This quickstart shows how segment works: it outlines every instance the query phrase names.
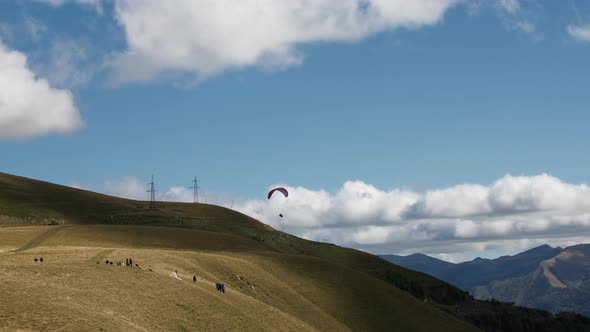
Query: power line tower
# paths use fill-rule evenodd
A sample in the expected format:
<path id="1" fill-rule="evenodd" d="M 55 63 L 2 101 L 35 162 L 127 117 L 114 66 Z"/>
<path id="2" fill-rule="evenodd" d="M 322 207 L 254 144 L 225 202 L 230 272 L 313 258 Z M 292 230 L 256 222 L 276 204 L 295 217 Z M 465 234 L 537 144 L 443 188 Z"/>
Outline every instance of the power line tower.
<path id="1" fill-rule="evenodd" d="M 196 177 L 193 180 L 193 185 L 192 187 L 188 187 L 189 189 L 193 189 L 193 201 L 194 203 L 198 203 L 199 201 L 198 191 L 200 188 L 198 185 L 198 181 Z"/>
<path id="2" fill-rule="evenodd" d="M 156 197 L 155 193 L 157 192 L 155 188 L 154 177 L 152 174 L 151 182 L 147 184 L 150 186 L 150 189 L 145 192 L 150 192 L 150 206 L 149 204 L 150 209 L 155 209 L 156 207 Z"/>

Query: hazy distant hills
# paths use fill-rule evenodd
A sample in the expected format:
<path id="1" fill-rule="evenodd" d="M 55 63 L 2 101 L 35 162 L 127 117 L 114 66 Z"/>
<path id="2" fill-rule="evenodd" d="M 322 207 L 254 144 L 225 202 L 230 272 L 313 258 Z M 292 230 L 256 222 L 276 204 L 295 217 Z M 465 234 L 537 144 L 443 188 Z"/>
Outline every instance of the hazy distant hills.
<path id="1" fill-rule="evenodd" d="M 518 304 L 526 306 L 540 308 L 552 311 L 575 311 L 590 317 L 590 244 L 568 247 L 557 255 L 541 262 L 527 274 L 523 276 L 498 280 L 474 289 L 474 296 L 481 298 L 495 298 L 501 300 L 512 301 Z"/>
<path id="2" fill-rule="evenodd" d="M 456 264 L 437 259 L 427 255 L 418 253 L 406 256 L 390 255 L 381 255 L 381 257 L 388 261 L 398 265 L 435 276 L 439 278 L 441 274 L 451 270 Z"/>
<path id="3" fill-rule="evenodd" d="M 422 254 L 413 254 L 408 256 L 386 255 L 382 255 L 383 258 L 395 264 L 426 273 L 451 283 L 463 289 L 472 292 L 475 287 L 487 284 L 492 281 L 515 277 L 524 275 L 536 268 L 541 261 L 551 258 L 560 253 L 564 249 L 558 248 L 553 248 L 547 245 L 538 247 L 513 256 L 503 256 L 496 259 L 489 259 L 477 258 L 471 261 L 455 264 L 438 259 Z"/>
<path id="4" fill-rule="evenodd" d="M 457 264 L 457 268 L 447 271 L 443 280 L 447 279 L 460 280 L 458 287 L 471 291 L 475 287 L 487 284 L 492 281 L 505 279 L 523 275 L 536 268 L 541 261 L 551 258 L 560 253 L 564 249 L 560 248 L 553 248 L 547 245 L 538 247 L 513 256 L 503 256 L 492 260 L 479 258 L 469 262 Z"/>
<path id="5" fill-rule="evenodd" d="M 407 256 L 383 255 L 385 259 L 396 264 L 430 274 L 470 292 L 477 298 L 484 299 L 494 298 L 503 301 L 508 301 L 525 306 L 546 309 L 554 312 L 563 311 L 574 311 L 590 316 L 590 245 L 579 245 L 566 248 L 554 248 L 544 245 L 513 256 L 505 256 L 495 259 L 486 259 L 478 258 L 472 261 L 455 264 L 447 262 L 421 254 L 415 254 Z"/>

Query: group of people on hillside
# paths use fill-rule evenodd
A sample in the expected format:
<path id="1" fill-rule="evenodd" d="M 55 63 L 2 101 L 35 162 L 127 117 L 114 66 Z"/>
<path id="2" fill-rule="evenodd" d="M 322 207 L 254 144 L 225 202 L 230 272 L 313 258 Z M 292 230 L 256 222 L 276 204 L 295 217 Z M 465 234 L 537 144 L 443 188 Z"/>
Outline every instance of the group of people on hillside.
<path id="1" fill-rule="evenodd" d="M 222 292 L 225 293 L 225 285 L 222 283 L 217 282 L 216 285 L 217 290 L 218 292 Z"/>
<path id="2" fill-rule="evenodd" d="M 222 283 L 216 282 L 216 288 L 218 292 L 226 293 L 225 292 L 225 285 Z M 182 280 L 178 275 L 178 271 L 176 270 L 170 274 L 171 276 L 172 277 L 176 279 Z M 197 279 L 196 275 L 193 275 L 192 279 L 194 283 L 195 281 L 196 283 Z"/>
<path id="3" fill-rule="evenodd" d="M 127 258 L 124 264 L 121 260 L 116 263 L 117 266 L 126 266 L 139 268 L 138 264 L 133 265 L 133 261 L 131 258 Z M 225 285 L 222 283 L 216 282 L 216 288 L 218 292 L 226 293 L 225 292 Z M 178 275 L 178 271 L 176 270 L 170 274 L 170 276 L 176 279 L 182 280 Z M 114 262 L 107 259 L 106 261 L 105 259 L 105 264 L 109 265 L 113 265 L 115 263 Z M 197 278 L 194 274 L 192 278 L 193 282 L 197 282 Z M 35 256 L 35 262 L 37 262 L 37 258 Z M 43 260 L 43 258 L 41 258 L 41 263 Z M 150 271 L 152 271 L 151 268 Z"/>
<path id="4" fill-rule="evenodd" d="M 44 262 L 44 258 L 42 257 L 39 258 L 39 259 L 36 257 L 34 257 L 34 261 L 35 263 L 39 261 L 39 262 L 43 263 L 41 262 Z"/>
<path id="5" fill-rule="evenodd" d="M 133 265 L 133 261 L 131 258 L 127 258 L 124 263 L 121 261 L 116 262 L 116 265 L 119 266 L 125 266 L 139 268 L 138 264 L 136 263 L 134 267 Z M 109 261 L 108 258 L 106 261 L 105 259 L 105 264 L 109 265 L 113 265 L 114 263 L 113 261 Z M 98 265 L 98 262 L 97 263 Z"/>

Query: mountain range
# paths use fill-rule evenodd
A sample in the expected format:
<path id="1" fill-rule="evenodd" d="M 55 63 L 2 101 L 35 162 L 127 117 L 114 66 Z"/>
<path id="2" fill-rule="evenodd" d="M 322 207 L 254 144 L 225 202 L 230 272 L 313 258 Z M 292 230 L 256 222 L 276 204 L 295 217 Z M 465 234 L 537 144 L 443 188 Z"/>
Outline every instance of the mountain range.
<path id="1" fill-rule="evenodd" d="M 543 245 L 512 256 L 504 256 L 494 259 L 477 258 L 473 260 L 456 264 L 448 262 L 422 254 L 413 254 L 408 256 L 382 255 L 381 257 L 393 263 L 431 275 L 455 285 L 471 293 L 476 299 L 494 299 L 502 301 L 512 302 L 518 305 L 548 310 L 554 312 L 565 312 L 574 311 L 590 317 L 590 244 L 581 244 L 565 248 L 554 248 L 548 245 Z"/>

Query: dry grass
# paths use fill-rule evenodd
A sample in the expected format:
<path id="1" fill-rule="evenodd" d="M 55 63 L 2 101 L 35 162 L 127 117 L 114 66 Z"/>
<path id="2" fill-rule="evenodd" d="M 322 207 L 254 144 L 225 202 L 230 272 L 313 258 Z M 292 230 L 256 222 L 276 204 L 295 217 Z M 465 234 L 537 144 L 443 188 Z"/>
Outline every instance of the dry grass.
<path id="1" fill-rule="evenodd" d="M 0 242 L 5 250 L 0 256 L 0 330 L 139 330 L 143 331 L 222 330 L 261 330 L 284 331 L 331 330 L 465 331 L 474 329 L 397 289 L 364 273 L 312 257 L 277 253 L 254 241 L 211 232 L 142 226 L 103 226 L 37 227 L 9 228 L 0 229 Z M 105 259 L 123 260 L 130 256 L 142 269 L 135 269 L 104 264 Z M 217 292 L 214 285 L 217 280 L 227 285 L 226 294 Z M 43 263 L 33 263 L 34 256 L 42 256 L 47 260 Z M 171 278 L 169 273 L 177 269 L 181 280 Z M 194 274 L 199 278 L 195 284 L 191 279 Z"/>
<path id="2" fill-rule="evenodd" d="M 151 247 L 196 250 L 211 250 L 258 251 L 263 250 L 314 257 L 364 273 L 409 292 L 420 298 L 429 298 L 436 302 L 448 304 L 464 301 L 468 293 L 428 275 L 391 264 L 376 256 L 326 243 L 308 241 L 273 229 L 269 226 L 236 211 L 213 205 L 164 202 L 158 202 L 156 209 L 148 209 L 148 202 L 128 200 L 26 178 L 0 173 L 0 227 L 28 224 L 45 224 L 56 221 L 71 225 L 141 225 L 145 227 L 168 226 L 169 230 L 160 228 L 158 234 L 154 234 L 153 228 L 142 229 L 134 227 L 108 228 L 98 229 L 96 235 L 83 231 L 76 236 L 68 236 L 67 246 L 80 244 L 107 247 Z M 205 245 L 197 244 L 193 239 L 178 234 L 185 234 L 182 228 L 209 232 L 207 237 L 198 237 Z M 45 239 L 41 237 L 30 243 L 29 247 L 39 246 Z M 72 234 L 78 228 L 70 228 L 66 233 Z M 58 236 L 65 236 L 60 229 Z"/>

